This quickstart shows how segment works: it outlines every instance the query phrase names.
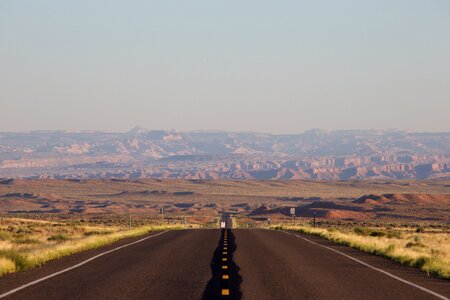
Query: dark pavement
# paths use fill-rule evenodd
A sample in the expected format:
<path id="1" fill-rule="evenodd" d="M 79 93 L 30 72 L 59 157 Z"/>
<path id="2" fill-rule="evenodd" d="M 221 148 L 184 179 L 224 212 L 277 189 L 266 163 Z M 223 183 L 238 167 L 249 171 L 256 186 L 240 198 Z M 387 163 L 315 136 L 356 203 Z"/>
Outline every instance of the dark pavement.
<path id="1" fill-rule="evenodd" d="M 234 230 L 236 238 L 237 249 L 234 258 L 235 262 L 240 268 L 240 274 L 244 280 L 241 285 L 242 299 L 384 299 L 438 299 L 438 298 L 362 265 L 334 252 L 310 243 L 293 235 L 289 235 L 282 232 L 263 230 Z M 304 236 L 308 239 L 333 248 L 408 280 L 442 293 L 448 297 L 450 296 L 450 281 L 439 280 L 427 277 L 425 273 L 398 265 L 388 260 L 342 246 L 338 246 L 317 237 Z"/>
<path id="2" fill-rule="evenodd" d="M 172 231 L 105 255 L 82 266 L 24 289 L 4 299 L 259 299 L 402 299 L 435 299 L 439 298 L 370 268 L 330 250 L 311 243 L 291 234 L 259 229 L 194 230 Z M 337 250 L 404 279 L 450 298 L 450 282 L 429 277 L 423 272 L 396 264 L 388 260 L 342 246 L 338 246 L 316 237 L 304 236 L 310 240 Z M 0 294 L 26 283 L 70 266 L 86 259 L 86 254 L 80 254 L 49 263 L 42 268 L 0 278 Z M 99 254 L 105 249 L 95 249 Z"/>
<path id="3" fill-rule="evenodd" d="M 156 237 L 109 254 L 80 267 L 27 288 L 12 295 L 5 299 L 131 299 L 201 299 L 206 285 L 211 277 L 210 262 L 220 236 L 220 230 L 186 230 L 184 231 L 171 231 Z M 0 279 L 0 288 L 2 284 Z"/>

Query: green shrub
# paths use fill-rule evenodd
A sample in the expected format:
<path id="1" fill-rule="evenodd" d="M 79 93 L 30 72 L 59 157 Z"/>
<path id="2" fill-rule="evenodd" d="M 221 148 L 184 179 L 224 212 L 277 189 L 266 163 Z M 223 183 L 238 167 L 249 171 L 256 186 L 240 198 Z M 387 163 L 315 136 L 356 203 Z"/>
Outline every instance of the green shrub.
<path id="1" fill-rule="evenodd" d="M 19 227 L 16 232 L 18 234 L 31 234 L 32 232 L 33 231 L 28 228 L 29 227 L 25 227 L 21 226 L 23 227 Z"/>
<path id="2" fill-rule="evenodd" d="M 15 263 L 17 271 L 18 270 L 25 270 L 30 267 L 29 263 L 27 260 L 26 256 L 21 254 L 15 250 L 13 249 L 10 249 L 6 250 L 0 250 L 0 256 L 2 256 L 11 260 Z"/>
<path id="3" fill-rule="evenodd" d="M 389 230 L 386 235 L 389 238 L 394 238 L 401 239 L 402 237 L 402 233 L 400 231 L 390 230 Z"/>
<path id="4" fill-rule="evenodd" d="M 380 237 L 385 236 L 385 233 L 382 231 L 371 231 L 369 234 L 369 236 L 376 237 Z"/>
<path id="5" fill-rule="evenodd" d="M 4 231 L 0 231 L 0 239 L 1 241 L 5 241 L 11 239 L 11 234 L 8 232 Z"/>
<path id="6" fill-rule="evenodd" d="M 427 263 L 431 260 L 430 259 L 429 257 L 422 256 L 418 258 L 413 262 L 412 266 L 413 265 L 414 267 L 421 268 Z"/>
<path id="7" fill-rule="evenodd" d="M 361 235 L 367 236 L 368 234 L 368 230 L 366 228 L 360 227 L 355 227 L 353 230 L 356 234 Z"/>
<path id="8" fill-rule="evenodd" d="M 405 246 L 406 248 L 417 247 L 425 247 L 425 245 L 423 243 L 419 242 L 408 242 Z"/>
<path id="9" fill-rule="evenodd" d="M 425 231 L 425 229 L 423 227 L 419 226 L 418 228 L 417 226 L 416 232 L 419 233 L 424 233 Z"/>
<path id="10" fill-rule="evenodd" d="M 64 241 L 68 239 L 68 237 L 66 235 L 62 234 L 55 234 L 57 235 L 53 235 L 47 238 L 48 241 Z"/>
<path id="11" fill-rule="evenodd" d="M 85 237 L 86 236 L 97 235 L 105 235 L 113 233 L 110 231 L 87 231 L 89 232 L 84 232 Z"/>
<path id="12" fill-rule="evenodd" d="M 17 239 L 13 241 L 16 244 L 37 244 L 42 243 L 39 240 L 30 238 L 19 238 L 21 239 Z"/>

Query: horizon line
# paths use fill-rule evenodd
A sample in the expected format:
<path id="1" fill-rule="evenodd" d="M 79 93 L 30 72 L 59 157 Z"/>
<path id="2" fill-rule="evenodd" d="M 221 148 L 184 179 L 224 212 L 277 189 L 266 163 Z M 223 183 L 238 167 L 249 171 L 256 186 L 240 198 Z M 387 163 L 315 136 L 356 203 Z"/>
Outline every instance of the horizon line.
<path id="1" fill-rule="evenodd" d="M 343 132 L 384 132 L 382 133 L 391 132 L 416 133 L 432 133 L 437 134 L 450 133 L 450 130 L 446 131 L 417 130 L 411 129 L 404 129 L 394 128 L 382 129 L 372 128 L 356 129 L 352 128 L 344 129 L 335 129 L 311 128 L 306 130 L 293 133 L 279 133 L 259 131 L 249 130 L 235 131 L 237 130 L 211 129 L 196 129 L 190 130 L 164 129 L 148 129 L 141 126 L 135 126 L 128 130 L 124 131 L 119 131 L 100 129 L 85 129 L 81 130 L 67 129 L 36 129 L 30 130 L 4 131 L 0 130 L 0 134 L 15 134 L 38 133 L 96 133 L 119 134 L 129 133 L 134 131 L 139 132 L 164 132 L 171 133 L 169 132 L 180 133 L 225 133 L 248 134 L 280 135 L 296 135 L 314 132 L 326 133 Z"/>

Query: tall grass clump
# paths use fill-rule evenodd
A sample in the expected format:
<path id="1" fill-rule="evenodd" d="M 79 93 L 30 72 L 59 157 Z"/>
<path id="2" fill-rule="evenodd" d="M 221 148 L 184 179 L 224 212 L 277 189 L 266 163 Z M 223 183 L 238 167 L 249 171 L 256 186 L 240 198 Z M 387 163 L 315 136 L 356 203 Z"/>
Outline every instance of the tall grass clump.
<path id="1" fill-rule="evenodd" d="M 13 249 L 8 249 L 6 250 L 0 250 L 0 256 L 4 259 L 6 259 L 14 263 L 15 269 L 16 270 L 25 270 L 29 268 L 30 264 L 26 256 L 18 252 L 17 250 Z"/>
<path id="2" fill-rule="evenodd" d="M 14 262 L 10 259 L 4 257 L 0 257 L 0 276 L 8 273 L 12 273 L 16 271 L 16 266 Z"/>

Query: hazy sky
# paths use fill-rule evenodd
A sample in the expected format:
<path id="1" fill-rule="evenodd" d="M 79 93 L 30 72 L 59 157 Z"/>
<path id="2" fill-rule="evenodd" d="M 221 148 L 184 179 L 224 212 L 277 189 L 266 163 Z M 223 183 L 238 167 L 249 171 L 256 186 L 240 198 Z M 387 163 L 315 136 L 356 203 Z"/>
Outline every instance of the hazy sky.
<path id="1" fill-rule="evenodd" d="M 293 133 L 312 128 L 337 129 L 395 128 L 428 131 L 450 131 L 450 1 L 446 0 L 264 1 L 216 1 L 212 0 L 174 1 L 94 1 L 0 0 L 0 131 L 16 131 L 38 129 L 102 130 L 126 131 L 138 124 L 149 129 L 210 130 L 257 131 L 279 133 Z"/>

